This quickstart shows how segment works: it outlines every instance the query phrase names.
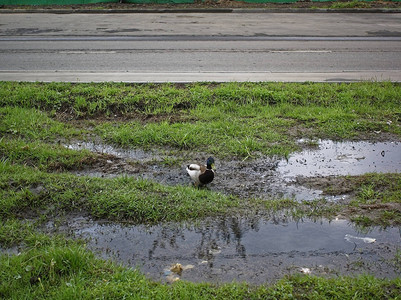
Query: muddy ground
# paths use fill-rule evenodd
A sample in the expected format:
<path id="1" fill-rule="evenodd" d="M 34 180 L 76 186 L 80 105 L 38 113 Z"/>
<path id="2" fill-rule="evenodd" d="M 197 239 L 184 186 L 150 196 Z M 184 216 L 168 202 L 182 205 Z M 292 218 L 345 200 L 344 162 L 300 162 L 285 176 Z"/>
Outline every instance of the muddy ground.
<path id="1" fill-rule="evenodd" d="M 299 200 L 312 200 L 321 196 L 340 199 L 354 195 L 355 189 L 355 182 L 347 179 L 345 175 L 356 176 L 371 172 L 379 172 L 396 173 L 401 171 L 401 143 L 396 141 L 384 142 L 335 142 L 328 140 L 320 141 L 318 146 L 311 148 L 307 142 L 300 140 L 299 144 L 305 150 L 292 154 L 288 159 L 282 158 L 261 156 L 257 158 L 222 158 L 216 157 L 215 179 L 207 188 L 219 192 L 236 195 L 241 198 L 295 198 Z M 152 180 L 169 185 L 190 185 L 191 181 L 185 170 L 187 164 L 195 162 L 204 164 L 210 154 L 185 151 L 176 152 L 169 149 L 156 149 L 152 150 L 134 149 L 125 149 L 104 144 L 100 142 L 89 142 L 77 141 L 64 146 L 73 149 L 86 149 L 101 155 L 94 165 L 75 172 L 80 175 L 110 177 L 125 174 Z"/>
<path id="2" fill-rule="evenodd" d="M 102 258 L 111 259 L 126 266 L 139 269 L 150 278 L 163 282 L 173 282 L 177 280 L 186 280 L 194 282 L 220 282 L 245 281 L 251 284 L 274 283 L 285 275 L 296 274 L 309 274 L 328 277 L 343 275 L 370 274 L 380 278 L 397 278 L 401 269 L 400 259 L 401 227 L 396 226 L 360 228 L 348 221 L 348 216 L 356 213 L 377 214 L 384 210 L 391 209 L 401 212 L 401 204 L 389 203 L 374 208 L 361 206 L 360 212 L 346 211 L 330 220 L 321 217 L 310 219 L 306 217 L 294 218 L 284 212 L 247 214 L 179 223 L 165 223 L 154 225 L 141 225 L 125 223 L 111 223 L 106 220 L 95 220 L 83 212 L 78 212 L 56 218 L 47 222 L 41 230 L 48 233 L 62 233 L 74 238 L 84 239 L 87 247 Z M 298 200 L 311 200 L 323 197 L 329 199 L 329 203 L 346 203 L 354 196 L 355 188 L 343 175 L 349 173 L 356 175 L 368 172 L 401 172 L 401 143 L 396 141 L 384 142 L 335 142 L 328 140 L 319 141 L 314 148 L 308 141 L 300 140 L 303 151 L 293 154 L 287 159 L 261 157 L 253 159 L 223 158 L 216 157 L 216 178 L 207 188 L 214 191 L 237 196 L 243 199 L 250 198 L 280 199 L 286 197 Z M 63 145 L 71 150 L 87 149 L 98 154 L 98 158 L 93 165 L 71 172 L 80 175 L 106 177 L 125 175 L 145 178 L 169 185 L 190 185 L 191 181 L 185 171 L 186 164 L 195 161 L 205 161 L 210 154 L 168 149 L 125 149 L 105 144 L 99 141 L 74 141 Z M 179 263 L 183 269 L 176 273 L 172 267 Z"/>
<path id="3" fill-rule="evenodd" d="M 347 206 L 359 190 L 357 186 L 360 175 L 371 172 L 397 173 L 401 172 L 401 143 L 396 141 L 384 142 L 335 142 L 328 140 L 319 141 L 319 145 L 311 149 L 308 142 L 300 140 L 303 151 L 291 154 L 288 159 L 262 156 L 254 159 L 224 158 L 215 157 L 216 161 L 215 180 L 205 188 L 228 195 L 234 195 L 242 199 L 292 199 L 300 202 L 325 198 L 328 205 L 344 204 L 343 208 L 337 217 L 348 219 L 359 215 L 368 217 L 379 222 L 383 212 L 388 211 L 401 215 L 401 203 L 362 204 L 357 207 Z M 95 164 L 80 170 L 75 170 L 74 174 L 101 177 L 114 177 L 124 174 L 130 176 L 152 180 L 166 185 L 192 185 L 191 181 L 185 170 L 187 164 L 194 162 L 204 163 L 210 154 L 191 152 L 178 152 L 167 149 L 148 150 L 136 149 L 125 149 L 103 144 L 98 142 L 81 142 L 70 143 L 64 146 L 73 149 L 87 149 L 96 153 L 101 154 Z M 394 224 L 393 220 L 388 220 L 389 224 Z"/>

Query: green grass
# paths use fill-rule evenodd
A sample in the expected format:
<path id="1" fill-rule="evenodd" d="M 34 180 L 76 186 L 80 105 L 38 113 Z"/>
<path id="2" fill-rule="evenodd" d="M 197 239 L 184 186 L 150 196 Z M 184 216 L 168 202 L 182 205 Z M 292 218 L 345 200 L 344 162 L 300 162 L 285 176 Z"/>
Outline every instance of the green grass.
<path id="1" fill-rule="evenodd" d="M 63 171 L 82 168 L 98 161 L 102 158 L 87 151 L 72 151 L 56 143 L 74 138 L 84 140 L 88 135 L 99 136 L 105 141 L 127 147 L 151 148 L 157 146 L 173 151 L 178 157 L 182 150 L 210 153 L 219 157 L 233 157 L 249 158 L 260 154 L 286 156 L 299 147 L 296 143 L 296 138 L 353 138 L 379 130 L 400 136 L 401 96 L 401 84 L 370 82 L 346 84 L 330 84 L 310 83 L 302 84 L 262 83 L 192 84 L 184 85 L 162 84 L 114 84 L 22 83 L 0 82 L 0 132 L 4 136 L 0 140 L 0 156 L 7 171 L 4 176 L 17 177 L 10 170 L 21 165 L 33 167 L 20 169 L 25 178 L 19 189 L 7 190 L 8 205 L 16 205 L 14 211 L 54 200 L 61 208 L 88 209 L 94 216 L 116 219 L 128 219 L 138 222 L 153 222 L 203 217 L 209 214 L 221 214 L 228 208 L 239 208 L 238 200 L 206 191 L 194 191 L 186 187 L 168 187 L 143 180 L 121 177 L 114 179 L 79 178 L 65 174 L 47 174 L 48 171 Z M 366 204 L 399 202 L 401 186 L 398 177 L 388 179 L 380 175 L 372 175 L 363 182 L 356 180 L 354 184 L 360 189 L 351 205 L 357 207 Z M 325 203 L 311 202 L 300 205 L 294 203 L 289 207 L 293 216 L 333 216 L 339 209 Z M 255 200 L 251 206 L 264 206 L 268 210 L 275 206 L 282 209 L 289 203 L 285 199 L 278 203 L 261 204 Z M 40 194 L 32 193 L 36 186 L 42 186 L 41 180 L 57 188 Z M 196 209 L 198 198 L 205 199 L 206 210 L 198 213 Z M 38 170 L 41 178 L 29 184 L 29 176 Z M 390 209 L 385 219 L 389 219 L 393 215 Z M 168 157 L 164 164 L 175 163 Z"/>
<path id="2" fill-rule="evenodd" d="M 285 140 L 282 135 L 271 131 L 271 127 L 265 126 L 262 122 L 254 123 L 247 121 L 230 118 L 225 119 L 221 118 L 213 121 L 200 121 L 193 123 L 184 122 L 171 124 L 166 121 L 155 123 L 149 123 L 145 125 L 138 122 L 134 122 L 119 124 L 105 123 L 96 127 L 96 132 L 107 142 L 126 147 L 139 147 L 148 148 L 154 146 L 162 146 L 182 150 L 195 150 L 208 152 L 216 155 L 220 153 L 221 157 L 228 156 L 251 157 L 259 153 L 270 155 L 275 155 L 286 156 L 297 148 L 294 142 L 289 140 Z"/>
<path id="3" fill-rule="evenodd" d="M 272 285 L 252 286 L 245 283 L 234 283 L 218 285 L 205 283 L 199 284 L 182 281 L 169 285 L 154 282 L 148 279 L 137 270 L 127 269 L 109 262 L 97 259 L 94 255 L 79 244 L 63 245 L 59 243 L 44 244 L 39 243 L 18 255 L 9 256 L 5 255 L 0 255 L 0 297 L 8 299 L 113 299 L 248 299 L 387 299 L 398 297 L 401 291 L 401 283 L 400 279 L 391 280 L 379 279 L 369 276 L 349 277 L 341 277 L 328 279 L 311 276 L 296 276 L 286 277 Z"/>
<path id="4" fill-rule="evenodd" d="M 224 156 L 252 157 L 260 154 L 286 156 L 298 148 L 295 142 L 298 137 L 315 138 L 348 139 L 363 137 L 379 132 L 401 135 L 401 129 L 398 125 L 401 115 L 400 103 L 401 85 L 393 83 L 371 83 L 333 84 L 308 83 L 304 84 L 292 83 L 243 83 L 175 85 L 169 84 L 126 84 L 108 83 L 104 84 L 30 83 L 19 83 L 1 82 L 0 87 L 0 112 L 4 117 L 0 130 L 6 134 L 34 139 L 52 139 L 57 132 L 66 137 L 83 133 L 75 132 L 68 126 L 54 120 L 54 118 L 93 119 L 101 118 L 102 122 L 95 127 L 95 133 L 101 135 L 106 141 L 129 147 L 145 147 L 166 146 L 178 149 L 198 150 Z M 42 126 L 48 130 L 38 131 Z"/>
<path id="5" fill-rule="evenodd" d="M 374 173 L 370 173 L 359 176 L 346 176 L 347 180 L 352 183 L 355 195 L 348 205 L 348 208 L 351 212 L 350 217 L 352 221 L 359 225 L 366 227 L 374 225 L 379 225 L 384 227 L 401 223 L 400 202 L 401 204 L 401 174 L 397 173 L 390 174 Z"/>
<path id="6" fill-rule="evenodd" d="M 6 106 L 4 107 L 0 107 L 0 134 L 13 138 L 23 138 L 30 141 L 40 140 L 47 141 L 53 141 L 58 138 L 71 138 L 80 135 L 81 131 L 65 124 L 54 120 L 50 117 L 48 113 L 40 111 L 36 109 L 16 107 L 17 106 Z"/>
<path id="7" fill-rule="evenodd" d="M 24 165 L 34 167 L 41 170 L 56 171 L 63 171 L 73 169 L 79 169 L 86 165 L 91 165 L 99 156 L 86 150 L 76 151 L 68 149 L 61 145 L 45 143 L 37 141 L 35 142 L 28 142 L 21 139 L 11 139 L 2 137 L 0 140 L 0 159 L 11 163 Z"/>
<path id="8" fill-rule="evenodd" d="M 164 84 L 116 84 L 22 83 L 0 82 L 0 247 L 21 247 L 19 255 L 0 255 L 0 298 L 21 299 L 94 299 L 98 298 L 223 299 L 326 299 L 372 299 L 395 298 L 400 294 L 400 280 L 383 280 L 368 276 L 328 278 L 308 276 L 285 277 L 273 285 L 253 286 L 242 283 L 219 285 L 182 282 L 166 285 L 151 281 L 138 271 L 128 269 L 97 259 L 81 242 L 68 240 L 64 236 L 45 234 L 39 229 L 49 220 L 57 221 L 71 213 L 79 213 L 113 221 L 127 220 L 134 223 L 149 224 L 174 221 L 197 220 L 209 217 L 259 213 L 273 214 L 282 213 L 292 218 L 330 218 L 346 212 L 355 223 L 366 225 L 401 224 L 401 215 L 390 206 L 400 203 L 401 182 L 399 174 L 371 174 L 349 178 L 355 190 L 355 199 L 348 205 L 333 204 L 323 199 L 299 202 L 288 199 L 243 199 L 189 186 L 168 186 L 142 179 L 123 175 L 115 178 L 97 178 L 73 175 L 66 172 L 89 166 L 108 158 L 90 152 L 67 149 L 61 145 L 70 140 L 99 139 L 129 148 L 147 148 L 160 147 L 174 156 L 166 156 L 161 163 L 167 166 L 175 164 L 184 151 L 213 154 L 219 157 L 233 157 L 249 158 L 263 154 L 285 156 L 297 149 L 296 139 L 303 138 L 359 139 L 380 132 L 401 137 L 401 85 L 395 83 L 307 84 L 259 83 L 195 84 L 182 85 Z M 366 213 L 366 207 L 390 205 L 373 216 Z M 394 263 L 399 264 L 399 257 L 395 256 Z"/>
<path id="9" fill-rule="evenodd" d="M 227 214 L 231 210 L 241 206 L 238 198 L 211 192 L 203 189 L 195 189 L 189 186 L 166 186 L 153 182 L 126 176 L 122 176 L 110 179 L 83 177 L 63 173 L 57 174 L 43 172 L 32 168 L 16 165 L 3 161 L 0 165 L 0 217 L 5 218 L 18 217 L 23 218 L 28 213 L 33 216 L 46 215 L 50 217 L 74 211 L 82 211 L 89 212 L 94 218 L 106 218 L 110 220 L 127 220 L 138 223 L 155 223 L 163 221 L 179 221 Z"/>
<path id="10" fill-rule="evenodd" d="M 357 183 L 359 187 L 357 191 L 356 198 L 359 203 L 401 203 L 401 178 L 400 174 L 394 174 L 371 173 L 354 179 Z"/>

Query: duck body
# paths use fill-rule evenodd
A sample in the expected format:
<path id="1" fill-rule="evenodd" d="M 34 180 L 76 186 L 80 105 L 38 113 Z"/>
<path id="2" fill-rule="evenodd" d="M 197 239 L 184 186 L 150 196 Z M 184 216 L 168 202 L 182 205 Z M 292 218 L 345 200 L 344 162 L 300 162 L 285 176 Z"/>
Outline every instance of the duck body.
<path id="1" fill-rule="evenodd" d="M 195 164 L 191 164 L 187 166 L 186 170 L 188 174 L 191 178 L 195 186 L 202 186 L 207 184 L 213 181 L 214 177 L 214 169 L 213 171 L 214 160 L 211 156 L 207 160 L 206 165 Z"/>

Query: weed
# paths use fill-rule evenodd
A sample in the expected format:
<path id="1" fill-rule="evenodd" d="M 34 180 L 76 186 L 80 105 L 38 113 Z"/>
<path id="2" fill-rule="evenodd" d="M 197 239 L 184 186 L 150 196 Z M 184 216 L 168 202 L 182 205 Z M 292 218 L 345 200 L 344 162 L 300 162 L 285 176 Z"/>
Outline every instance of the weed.
<path id="1" fill-rule="evenodd" d="M 367 227 L 371 226 L 375 223 L 374 220 L 373 220 L 367 216 L 363 216 L 359 215 L 360 216 L 355 216 L 351 217 L 351 220 L 357 224 L 358 226 Z"/>
<path id="2" fill-rule="evenodd" d="M 374 202 L 375 192 L 372 184 L 368 185 L 363 185 L 360 189 L 358 196 L 361 202 L 365 203 Z"/>

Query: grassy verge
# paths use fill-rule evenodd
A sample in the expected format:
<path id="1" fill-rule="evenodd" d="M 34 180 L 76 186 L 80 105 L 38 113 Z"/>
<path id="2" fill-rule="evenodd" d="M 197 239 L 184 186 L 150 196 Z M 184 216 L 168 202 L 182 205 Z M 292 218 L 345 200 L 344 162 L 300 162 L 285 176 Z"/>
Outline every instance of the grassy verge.
<path id="1" fill-rule="evenodd" d="M 368 2 L 367 1 L 353 0 L 354 1 L 340 2 L 336 2 L 329 6 L 330 9 L 341 9 L 360 8 L 371 8 L 371 4 Z"/>
<path id="2" fill-rule="evenodd" d="M 279 3 L 271 2 L 257 3 L 234 1 L 202 1 L 191 3 L 144 3 L 140 4 L 130 3 L 99 3 L 85 4 L 63 5 L 5 5 L 0 8 L 7 9 L 20 9 L 22 10 L 27 9 L 31 10 L 46 9 L 54 9 L 75 10 L 79 9 L 86 10 L 107 10 L 111 9 L 116 10 L 127 10 L 131 9 L 135 10 L 148 9 L 196 9 L 241 8 L 245 9 L 249 8 L 276 9 L 294 8 L 299 9 L 331 9 L 354 8 L 399 8 L 400 6 L 397 1 L 379 1 L 369 0 L 365 1 L 359 0 L 357 4 L 345 4 L 341 5 L 344 1 L 340 1 L 332 0 L 334 1 L 317 2 L 319 1 L 301 2 L 300 1 L 289 3 Z M 344 3 L 351 3 L 356 2 L 356 0 L 349 0 Z"/>
<path id="3" fill-rule="evenodd" d="M 38 211 L 47 206 L 59 209 L 84 209 L 94 216 L 115 219 L 128 219 L 135 222 L 153 222 L 190 219 L 228 212 L 242 207 L 263 208 L 270 212 L 285 209 L 293 217 L 331 217 L 342 213 L 363 224 L 389 224 L 401 222 L 398 206 L 383 209 L 384 215 L 367 217 L 363 212 L 386 203 L 398 203 L 400 186 L 398 175 L 377 175 L 346 179 L 359 194 L 346 208 L 319 200 L 312 202 L 298 203 L 286 199 L 268 202 L 256 200 L 245 204 L 236 199 L 207 191 L 197 191 L 184 187 L 170 187 L 122 176 L 116 179 L 101 179 L 78 177 L 65 174 L 48 174 L 47 171 L 78 169 L 98 162 L 102 157 L 86 151 L 74 151 L 59 145 L 60 141 L 75 139 L 83 140 L 89 135 L 99 136 L 106 142 L 128 147 L 150 148 L 156 146 L 164 146 L 176 153 L 185 150 L 214 153 L 220 157 L 250 157 L 262 154 L 285 156 L 298 147 L 295 140 L 300 137 L 341 139 L 350 139 L 388 133 L 395 138 L 401 135 L 400 123 L 401 113 L 401 85 L 390 83 L 323 84 L 317 83 L 298 84 L 264 83 L 192 84 L 184 85 L 162 84 L 116 84 L 22 83 L 0 82 L 0 132 L 3 136 L 0 140 L 0 156 L 3 162 L 3 182 L 11 183 L 2 192 L 4 196 L 3 215 L 10 215 L 8 211 L 23 211 L 31 206 Z M 200 198 L 206 204 L 203 210 L 195 209 Z"/>
<path id="4" fill-rule="evenodd" d="M 298 137 L 309 138 L 358 139 L 386 134 L 401 136 L 399 121 L 401 117 L 400 103 L 401 85 L 385 83 L 321 84 L 316 83 L 300 84 L 260 83 L 196 84 L 181 85 L 163 84 L 158 85 L 146 84 L 76 84 L 54 83 L 50 84 L 30 83 L 2 83 L 0 85 L 0 105 L 4 116 L 15 120 L 14 116 L 34 108 L 47 112 L 54 118 L 63 119 L 89 119 L 99 121 L 94 123 L 94 132 L 108 142 L 130 147 L 143 147 L 166 146 L 178 149 L 199 150 L 227 157 L 232 156 L 247 157 L 259 154 L 286 156 L 298 147 L 295 142 Z M 20 133 L 20 125 L 4 122 L 9 135 L 21 134 L 33 138 L 32 132 Z M 51 136 L 57 123 L 49 123 L 47 131 L 41 131 L 40 135 L 46 134 Z M 30 125 L 29 121 L 22 124 L 23 128 Z M 44 122 L 38 113 L 38 122 Z M 64 134 L 73 135 L 64 128 Z"/>
<path id="5" fill-rule="evenodd" d="M 263 154 L 285 156 L 298 147 L 296 142 L 298 138 L 358 139 L 386 134 L 396 140 L 401 134 L 401 85 L 388 83 L 322 84 L 279 84 L 271 83 L 162 85 L 31 83 L 0 82 L 0 247 L 22 246 L 21 255 L 0 256 L 0 298 L 120 298 L 128 297 L 157 298 L 335 298 L 395 298 L 400 292 L 400 280 L 383 280 L 371 277 L 322 279 L 310 276 L 286 277 L 274 285 L 256 287 L 243 284 L 212 285 L 181 282 L 169 286 L 150 281 L 137 271 L 130 270 L 97 259 L 78 242 L 68 240 L 64 237 L 44 234 L 37 229 L 44 222 L 72 212 L 81 211 L 94 217 L 117 221 L 127 220 L 138 223 L 191 220 L 236 213 L 273 213 L 282 212 L 294 218 L 330 218 L 343 213 L 358 223 L 388 225 L 401 223 L 399 204 L 401 185 L 400 174 L 372 174 L 361 177 L 346 178 L 355 194 L 354 200 L 347 204 L 334 204 L 322 199 L 301 203 L 286 199 L 276 200 L 240 199 L 210 191 L 181 186 L 166 186 L 158 183 L 126 176 L 111 178 L 93 178 L 76 176 L 66 172 L 88 166 L 105 159 L 87 151 L 76 151 L 62 147 L 61 142 L 73 139 L 83 140 L 95 136 L 106 142 L 128 147 L 150 148 L 160 146 L 180 154 L 182 150 L 212 153 L 221 157 L 250 157 Z M 380 211 L 375 216 L 367 212 Z"/>

